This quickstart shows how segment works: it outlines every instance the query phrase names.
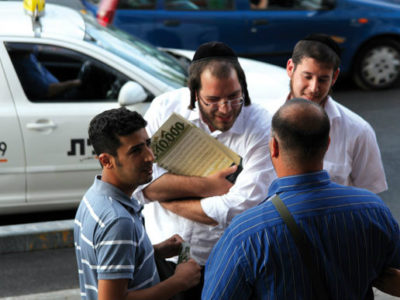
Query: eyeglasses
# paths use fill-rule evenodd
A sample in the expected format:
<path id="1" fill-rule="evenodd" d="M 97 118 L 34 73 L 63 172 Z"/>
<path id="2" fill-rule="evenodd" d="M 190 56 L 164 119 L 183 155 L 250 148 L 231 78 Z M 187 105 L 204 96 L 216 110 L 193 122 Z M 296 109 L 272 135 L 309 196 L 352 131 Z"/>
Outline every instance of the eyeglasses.
<path id="1" fill-rule="evenodd" d="M 200 99 L 205 106 L 212 108 L 217 108 L 222 106 L 226 104 L 228 104 L 232 107 L 238 107 L 242 105 L 244 101 L 244 97 L 243 95 L 239 97 L 227 100 L 226 101 L 222 100 L 210 102 L 208 102 L 202 98 L 199 94 L 197 94 L 198 98 L 199 99 Z"/>

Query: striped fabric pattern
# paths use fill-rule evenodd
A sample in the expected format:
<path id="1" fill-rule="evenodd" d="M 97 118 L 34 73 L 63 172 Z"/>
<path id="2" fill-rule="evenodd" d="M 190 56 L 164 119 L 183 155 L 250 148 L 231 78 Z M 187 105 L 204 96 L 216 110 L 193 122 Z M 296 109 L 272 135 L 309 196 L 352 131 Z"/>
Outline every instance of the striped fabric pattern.
<path id="1" fill-rule="evenodd" d="M 131 199 L 117 188 L 96 178 L 94 183 L 82 199 L 75 218 L 74 227 L 74 237 L 81 293 L 82 299 L 98 299 L 98 279 L 128 279 L 128 290 L 134 290 L 141 289 L 155 285 L 159 282 L 159 277 L 155 266 L 153 246 L 148 238 L 143 225 L 141 213 L 141 207 L 135 199 Z"/>
<path id="2" fill-rule="evenodd" d="M 314 247 L 312 251 L 316 268 L 327 286 L 331 299 L 365 299 L 370 291 L 371 283 L 386 266 L 400 267 L 400 238 L 399 227 L 386 206 L 378 196 L 366 190 L 342 186 L 331 182 L 328 174 L 324 171 L 303 175 L 286 177 L 275 180 L 270 188 L 268 198 L 277 193 L 289 209 L 296 221 L 303 229 Z M 270 201 L 266 200 L 259 205 L 237 216 L 214 248 L 207 262 L 202 299 L 315 299 L 311 282 L 289 231 Z"/>

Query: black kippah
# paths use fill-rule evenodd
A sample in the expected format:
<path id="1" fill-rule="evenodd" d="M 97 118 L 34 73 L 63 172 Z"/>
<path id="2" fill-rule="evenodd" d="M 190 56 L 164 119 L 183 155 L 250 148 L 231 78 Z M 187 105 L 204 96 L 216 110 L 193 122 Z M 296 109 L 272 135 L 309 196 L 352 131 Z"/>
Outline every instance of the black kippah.
<path id="1" fill-rule="evenodd" d="M 316 41 L 322 43 L 327 46 L 335 52 L 338 55 L 339 59 L 341 55 L 341 51 L 339 45 L 329 36 L 325 34 L 317 34 L 313 33 L 315 34 L 311 34 L 305 37 L 303 40 L 308 41 Z"/>
<path id="2" fill-rule="evenodd" d="M 208 42 L 203 44 L 199 46 L 194 55 L 192 62 L 219 57 L 224 58 L 228 58 L 232 59 L 237 60 L 237 56 L 236 54 L 230 47 L 223 43 L 214 41 L 215 42 Z"/>

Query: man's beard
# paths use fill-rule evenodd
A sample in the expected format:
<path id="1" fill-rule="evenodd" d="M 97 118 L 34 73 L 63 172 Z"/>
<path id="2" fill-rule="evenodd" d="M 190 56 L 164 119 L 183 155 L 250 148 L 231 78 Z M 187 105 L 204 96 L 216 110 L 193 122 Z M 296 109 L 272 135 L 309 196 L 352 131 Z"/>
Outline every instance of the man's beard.
<path id="1" fill-rule="evenodd" d="M 219 130 L 223 132 L 227 131 L 228 130 L 233 127 L 234 123 L 235 123 L 237 118 L 241 111 L 242 107 L 237 111 L 232 108 L 233 117 L 233 121 L 230 127 L 228 128 L 221 128 L 221 126 L 217 126 L 217 124 L 212 120 L 212 116 L 211 113 L 207 113 L 203 108 L 201 104 L 199 102 L 199 109 L 201 118 L 206 122 L 209 127 L 211 126 L 213 130 Z"/>
<path id="2" fill-rule="evenodd" d="M 297 97 L 294 95 L 293 88 L 293 82 L 291 78 L 289 83 L 290 91 L 287 101 L 293 98 L 304 98 L 306 97 L 301 95 Z M 329 90 L 329 91 L 325 97 L 317 102 L 320 106 L 324 107 L 327 101 L 329 96 L 331 95 L 332 91 L 332 86 Z M 306 99 L 310 101 L 312 101 L 307 98 Z"/>

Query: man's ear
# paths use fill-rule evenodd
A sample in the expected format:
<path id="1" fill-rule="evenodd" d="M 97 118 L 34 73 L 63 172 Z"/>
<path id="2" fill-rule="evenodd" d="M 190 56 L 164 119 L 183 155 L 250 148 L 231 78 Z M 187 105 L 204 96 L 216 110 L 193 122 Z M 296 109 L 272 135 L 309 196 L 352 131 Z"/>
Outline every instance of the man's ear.
<path id="1" fill-rule="evenodd" d="M 277 158 L 279 154 L 279 144 L 277 139 L 273 136 L 270 140 L 270 154 L 272 158 Z"/>
<path id="2" fill-rule="evenodd" d="M 340 72 L 340 68 L 339 68 L 334 72 L 332 82 L 332 86 L 334 85 L 338 77 Z"/>
<path id="3" fill-rule="evenodd" d="M 328 138 L 328 143 L 325 149 L 324 150 L 324 154 L 323 152 L 324 156 L 325 156 L 329 148 L 331 142 L 330 135 Z"/>
<path id="4" fill-rule="evenodd" d="M 98 157 L 98 158 L 100 162 L 103 167 L 103 168 L 110 169 L 113 167 L 113 160 L 111 155 L 107 153 L 101 153 Z"/>
<path id="5" fill-rule="evenodd" d="M 295 67 L 293 62 L 291 58 L 287 61 L 286 69 L 287 73 L 290 78 L 292 77 L 294 71 L 294 67 Z"/>

